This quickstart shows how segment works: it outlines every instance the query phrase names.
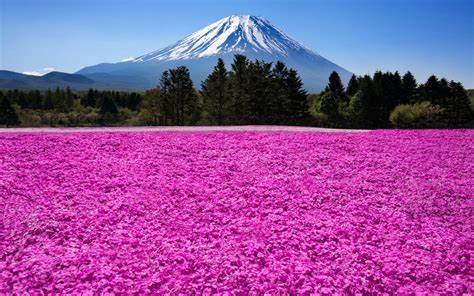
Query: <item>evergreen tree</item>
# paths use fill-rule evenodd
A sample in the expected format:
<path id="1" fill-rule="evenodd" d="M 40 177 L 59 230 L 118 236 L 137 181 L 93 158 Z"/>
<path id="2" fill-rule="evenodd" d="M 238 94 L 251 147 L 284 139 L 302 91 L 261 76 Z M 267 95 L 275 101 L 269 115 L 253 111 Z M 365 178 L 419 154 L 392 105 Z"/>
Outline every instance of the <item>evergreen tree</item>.
<path id="1" fill-rule="evenodd" d="M 10 100 L 6 97 L 0 91 L 0 125 L 4 125 L 8 126 L 15 125 L 19 124 L 19 122 L 17 114 L 15 110 L 12 106 Z"/>
<path id="2" fill-rule="evenodd" d="M 7 92 L 7 96 L 9 99 L 11 104 L 18 104 L 19 106 L 20 95 L 20 91 L 18 89 L 14 89 L 12 92 L 11 90 Z"/>
<path id="3" fill-rule="evenodd" d="M 371 98 L 371 103 L 369 115 L 371 116 L 370 121 L 373 126 L 377 126 L 384 127 L 389 125 L 389 118 L 390 112 L 397 104 L 399 100 L 401 89 L 401 79 L 398 73 L 394 74 L 389 72 L 383 73 L 380 71 L 375 71 L 373 79 L 373 88 L 374 92 Z"/>
<path id="4" fill-rule="evenodd" d="M 271 72 L 272 68 L 271 63 L 267 63 L 263 61 L 256 60 L 255 62 L 250 62 L 247 71 L 247 95 L 246 93 L 247 101 L 244 110 L 246 110 L 244 119 L 244 123 L 251 124 L 267 124 L 273 121 L 273 114 L 271 114 L 270 109 L 273 100 L 272 93 L 272 81 Z"/>
<path id="5" fill-rule="evenodd" d="M 45 94 L 43 98 L 42 107 L 43 110 L 50 110 L 54 109 L 55 105 L 55 104 L 52 91 L 49 89 L 48 89 Z"/>
<path id="6" fill-rule="evenodd" d="M 231 100 L 230 102 L 229 81 L 228 74 L 223 59 L 219 58 L 214 70 L 202 84 L 202 94 L 204 102 L 204 107 L 212 123 L 216 123 L 218 125 L 222 125 L 227 122 L 230 115 Z"/>
<path id="7" fill-rule="evenodd" d="M 232 122 L 237 124 L 241 123 L 245 123 L 245 117 L 247 113 L 248 103 L 249 99 L 248 94 L 248 70 L 249 62 L 247 58 L 243 55 L 238 54 L 234 56 L 233 62 L 231 66 L 232 70 L 230 74 L 232 103 L 232 113 L 234 114 Z"/>
<path id="8" fill-rule="evenodd" d="M 197 96 L 193 87 L 193 83 L 190 77 L 189 71 L 185 66 L 181 66 L 170 70 L 170 90 L 169 92 L 175 103 L 175 112 L 174 124 L 179 125 L 188 125 L 193 124 L 199 120 L 199 106 Z"/>
<path id="9" fill-rule="evenodd" d="M 449 82 L 444 78 L 441 78 L 439 82 L 439 95 L 438 93 L 439 98 L 440 98 L 438 103 L 444 108 L 445 107 L 447 107 L 447 100 L 448 98 L 451 94 L 451 90 Z"/>
<path id="10" fill-rule="evenodd" d="M 432 102 L 433 105 L 444 105 L 443 102 L 442 91 L 441 89 L 443 88 L 438 79 L 435 75 L 431 75 L 428 79 L 425 84 L 424 84 L 419 88 L 421 88 L 422 100 Z"/>
<path id="11" fill-rule="evenodd" d="M 467 92 L 464 88 L 461 83 L 451 81 L 449 84 L 450 92 L 446 99 L 444 118 L 448 127 L 467 127 L 469 123 L 472 124 L 474 123 L 474 116 L 473 112 L 470 107 L 470 103 L 469 98 Z"/>
<path id="12" fill-rule="evenodd" d="M 351 97 L 356 94 L 359 89 L 359 81 L 357 77 L 353 74 L 350 79 L 346 90 L 346 93 L 348 97 Z"/>
<path id="13" fill-rule="evenodd" d="M 414 77 L 410 71 L 409 71 L 403 76 L 402 81 L 402 97 L 400 102 L 401 104 L 405 104 L 410 103 L 416 101 L 416 96 L 415 98 L 417 87 L 417 83 Z"/>
<path id="14" fill-rule="evenodd" d="M 58 86 L 53 94 L 53 101 L 54 107 L 52 108 L 59 110 L 59 111 L 63 111 L 62 108 L 62 104 L 64 100 L 64 94 L 60 88 Z"/>
<path id="15" fill-rule="evenodd" d="M 366 75 L 360 79 L 360 88 L 358 92 L 353 96 L 352 96 L 349 104 L 350 116 L 352 123 L 352 127 L 363 128 L 368 128 L 375 127 L 375 123 L 378 119 L 378 115 L 377 100 L 375 92 L 374 84 L 372 78 L 368 75 Z"/>
<path id="16" fill-rule="evenodd" d="M 396 105 L 401 104 L 403 95 L 403 92 L 402 79 L 398 71 L 394 73 L 389 75 L 390 81 L 390 97 L 391 97 L 389 109 L 393 109 Z"/>
<path id="17" fill-rule="evenodd" d="M 291 116 L 290 111 L 288 108 L 291 104 L 289 100 L 289 87 L 287 84 L 289 81 L 288 77 L 289 73 L 286 66 L 282 61 L 278 61 L 275 65 L 272 71 L 273 82 L 272 89 L 272 99 L 269 103 L 267 107 L 270 114 L 272 114 L 272 119 L 271 123 L 276 124 L 283 124 L 287 122 Z"/>
<path id="18" fill-rule="evenodd" d="M 34 90 L 36 91 L 31 91 L 28 97 L 29 97 L 30 105 L 29 103 L 29 108 L 34 109 L 41 109 L 42 105 L 42 96 L 39 90 Z"/>
<path id="19" fill-rule="evenodd" d="M 89 89 L 85 97 L 82 98 L 80 102 L 81 104 L 82 105 L 88 107 L 95 107 L 96 105 L 96 95 L 93 89 Z"/>
<path id="20" fill-rule="evenodd" d="M 60 95 L 58 99 L 57 105 L 58 111 L 63 112 L 69 112 L 72 110 L 74 102 L 74 96 L 71 91 L 69 87 L 68 86 L 64 92 L 64 90 L 60 90 Z"/>
<path id="21" fill-rule="evenodd" d="M 174 100 L 175 98 L 170 96 L 170 91 L 171 83 L 169 75 L 169 71 L 164 71 L 161 76 L 158 89 L 159 88 L 161 92 L 161 104 L 160 109 L 162 113 L 163 119 L 163 125 L 175 124 L 175 109 L 176 103 Z"/>
<path id="22" fill-rule="evenodd" d="M 330 74 L 329 79 L 329 83 L 327 87 L 328 90 L 335 94 L 340 94 L 344 93 L 344 87 L 341 81 L 340 77 L 336 71 L 334 71 Z"/>
<path id="23" fill-rule="evenodd" d="M 25 109 L 29 107 L 29 101 L 26 95 L 23 91 L 16 93 L 18 94 L 17 103 L 22 109 Z"/>
<path id="24" fill-rule="evenodd" d="M 334 126 L 338 126 L 342 118 L 342 117 L 339 111 L 343 104 L 347 104 L 347 97 L 344 90 L 344 87 L 339 76 L 337 72 L 333 71 L 329 77 L 329 82 L 325 89 L 325 90 L 321 97 L 320 111 L 327 115 L 329 122 Z"/>
<path id="25" fill-rule="evenodd" d="M 127 96 L 127 100 L 125 106 L 126 107 L 133 111 L 139 110 L 138 109 L 138 107 L 142 99 L 139 93 L 137 93 L 133 92 Z"/>
<path id="26" fill-rule="evenodd" d="M 287 110 L 289 116 L 287 123 L 292 124 L 302 125 L 308 122 L 309 117 L 307 92 L 303 88 L 303 84 L 295 69 L 290 69 L 287 76 L 285 85 L 288 90 L 288 103 Z"/>
<path id="27" fill-rule="evenodd" d="M 101 123 L 104 124 L 115 122 L 117 118 L 118 112 L 117 106 L 116 105 L 113 99 L 110 95 L 106 94 L 102 97 L 101 102 L 100 110 L 99 112 L 101 116 Z"/>
<path id="28" fill-rule="evenodd" d="M 389 117 L 390 113 L 397 105 L 401 103 L 402 99 L 402 83 L 401 78 L 398 72 L 393 73 L 389 72 L 383 73 L 379 71 L 374 75 L 374 80 L 375 98 L 377 99 L 378 107 L 379 108 L 377 121 L 375 124 L 376 126 L 389 127 Z"/>

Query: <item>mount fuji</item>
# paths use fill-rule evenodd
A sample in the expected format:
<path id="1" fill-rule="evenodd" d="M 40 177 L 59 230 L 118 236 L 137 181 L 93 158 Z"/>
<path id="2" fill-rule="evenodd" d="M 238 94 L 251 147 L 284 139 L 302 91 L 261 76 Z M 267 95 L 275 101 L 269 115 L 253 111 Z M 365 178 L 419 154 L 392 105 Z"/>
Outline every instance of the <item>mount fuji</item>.
<path id="1" fill-rule="evenodd" d="M 337 71 L 343 82 L 347 82 L 352 74 L 348 71 L 314 52 L 293 39 L 262 17 L 243 15 L 234 15 L 222 19 L 203 28 L 170 46 L 123 62 L 113 63 L 104 63 L 84 68 L 76 72 L 93 80 L 98 84 L 114 88 L 118 88 L 140 90 L 154 87 L 157 85 L 162 72 L 168 69 L 183 65 L 188 67 L 196 87 L 200 88 L 200 83 L 210 74 L 219 57 L 224 59 L 228 70 L 235 54 L 243 54 L 252 60 L 257 59 L 269 62 L 283 61 L 287 66 L 297 70 L 303 81 L 305 89 L 312 92 L 322 90 L 327 83 L 331 71 Z"/>

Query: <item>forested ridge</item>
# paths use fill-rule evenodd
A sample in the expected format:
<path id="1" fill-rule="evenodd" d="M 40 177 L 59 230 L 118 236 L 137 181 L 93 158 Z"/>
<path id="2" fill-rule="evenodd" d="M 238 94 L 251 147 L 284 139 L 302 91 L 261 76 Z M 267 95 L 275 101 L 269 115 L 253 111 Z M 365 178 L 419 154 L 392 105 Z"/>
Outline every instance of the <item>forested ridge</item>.
<path id="1" fill-rule="evenodd" d="M 109 125 L 241 125 L 245 124 L 298 125 L 346 128 L 453 128 L 473 127 L 474 92 L 465 90 L 461 83 L 431 76 L 426 82 L 420 84 L 410 72 L 401 75 L 397 72 L 377 72 L 373 75 L 353 76 L 346 86 L 342 82 L 337 72 L 330 74 L 326 88 L 319 94 L 308 95 L 296 70 L 289 68 L 282 62 L 270 63 L 258 60 L 252 61 L 242 55 L 236 55 L 229 69 L 220 58 L 211 74 L 202 82 L 198 92 L 190 77 L 189 70 L 183 66 L 163 72 L 155 88 L 142 93 L 92 90 L 75 93 L 68 88 L 43 91 L 0 90 L 0 126 L 86 126 Z"/>

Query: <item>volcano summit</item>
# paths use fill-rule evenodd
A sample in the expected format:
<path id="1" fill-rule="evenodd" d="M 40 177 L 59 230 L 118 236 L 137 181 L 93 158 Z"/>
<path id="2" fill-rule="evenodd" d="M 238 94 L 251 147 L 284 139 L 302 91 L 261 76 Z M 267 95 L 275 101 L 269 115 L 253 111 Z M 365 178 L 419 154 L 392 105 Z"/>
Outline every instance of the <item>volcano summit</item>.
<path id="1" fill-rule="evenodd" d="M 271 24 L 268 20 L 261 17 L 242 15 L 234 15 L 222 19 L 203 28 L 170 46 L 138 57 L 125 62 L 100 64 L 81 69 L 77 73 L 88 77 L 102 84 L 118 87 L 122 86 L 130 89 L 144 89 L 156 86 L 162 72 L 167 69 L 183 65 L 189 68 L 196 87 L 200 84 L 212 70 L 219 57 L 223 58 L 229 70 L 234 54 L 244 54 L 250 59 L 257 59 L 269 62 L 283 61 L 286 65 L 297 70 L 303 80 L 305 88 L 309 91 L 319 91 L 326 85 L 329 75 L 333 71 L 337 71 L 345 83 L 349 80 L 351 73 L 302 45 Z"/>

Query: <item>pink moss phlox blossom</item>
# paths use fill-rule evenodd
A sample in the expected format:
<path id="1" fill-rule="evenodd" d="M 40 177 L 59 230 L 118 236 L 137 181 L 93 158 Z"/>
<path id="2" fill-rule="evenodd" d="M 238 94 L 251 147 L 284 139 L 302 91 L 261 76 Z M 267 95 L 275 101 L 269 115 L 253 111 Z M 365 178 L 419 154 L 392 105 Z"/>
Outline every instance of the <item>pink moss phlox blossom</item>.
<path id="1" fill-rule="evenodd" d="M 189 294 L 230 293 L 242 295 L 268 293 L 310 294 L 314 293 L 456 294 L 473 293 L 473 249 L 472 215 L 474 179 L 474 131 L 442 130 L 438 131 L 378 131 L 363 133 L 251 132 L 158 132 L 43 134 L 0 134 L 0 294 L 57 293 L 180 293 Z"/>

